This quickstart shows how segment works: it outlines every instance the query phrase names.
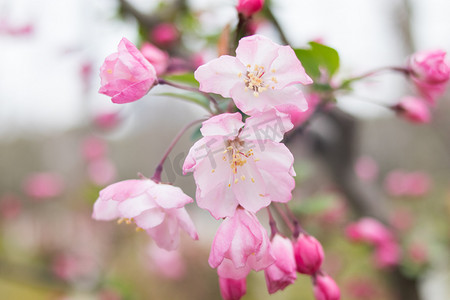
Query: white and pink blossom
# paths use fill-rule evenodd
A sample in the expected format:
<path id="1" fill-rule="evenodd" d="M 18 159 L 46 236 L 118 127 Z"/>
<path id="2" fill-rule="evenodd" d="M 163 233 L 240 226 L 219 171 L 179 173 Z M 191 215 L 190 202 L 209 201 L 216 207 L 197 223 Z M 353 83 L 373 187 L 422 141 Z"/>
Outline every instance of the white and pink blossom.
<path id="1" fill-rule="evenodd" d="M 236 209 L 239 205 L 252 212 L 256 212 L 262 208 L 268 206 L 272 201 L 283 202 L 288 202 L 292 196 L 291 192 L 295 185 L 293 163 L 294 157 L 285 145 L 279 142 L 283 137 L 284 132 L 292 128 L 289 118 L 290 117 L 275 110 L 272 110 L 249 118 L 243 124 L 241 113 L 228 113 L 215 116 L 204 122 L 201 131 L 204 137 L 193 145 L 183 165 L 183 173 L 193 172 L 197 186 L 196 197 L 198 206 L 209 211 L 216 219 L 233 216 Z"/>
<path id="2" fill-rule="evenodd" d="M 140 180 L 127 180 L 115 183 L 107 187 L 100 192 L 100 196 L 94 204 L 92 217 L 97 220 L 111 220 L 119 218 L 119 223 L 125 222 L 126 224 L 134 223 L 140 228 L 146 231 L 154 240 L 158 246 L 167 250 L 173 250 L 177 248 L 179 243 L 179 231 L 181 229 L 187 232 L 191 238 L 198 239 L 198 235 L 192 221 L 184 207 L 187 204 L 194 201 L 179 188 L 168 184 L 156 183 L 149 179 L 142 179 Z"/>
<path id="3" fill-rule="evenodd" d="M 254 35 L 241 39 L 236 50 L 236 57 L 224 55 L 207 63 L 196 70 L 195 78 L 200 82 L 200 91 L 216 93 L 226 97 L 231 97 L 238 108 L 245 113 L 250 115 L 268 110 L 274 107 L 280 111 L 287 112 L 293 109 L 305 111 L 308 106 L 304 96 L 296 84 L 309 84 L 313 81 L 306 73 L 301 63 L 290 46 L 282 46 L 261 35 Z"/>

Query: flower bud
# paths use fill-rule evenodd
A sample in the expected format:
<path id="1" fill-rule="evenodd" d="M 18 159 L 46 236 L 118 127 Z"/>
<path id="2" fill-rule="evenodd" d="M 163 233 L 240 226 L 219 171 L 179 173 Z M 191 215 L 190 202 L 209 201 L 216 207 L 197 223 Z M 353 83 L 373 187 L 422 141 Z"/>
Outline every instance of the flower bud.
<path id="1" fill-rule="evenodd" d="M 321 265 L 323 261 L 324 255 L 323 249 L 320 243 L 312 236 L 304 234 L 300 234 L 300 235 L 294 243 L 294 253 L 297 266 L 297 271 L 301 273 L 311 275 L 317 272 Z"/>
<path id="2" fill-rule="evenodd" d="M 428 123 L 430 120 L 430 113 L 429 109 L 424 100 L 414 97 L 410 97 L 405 97 L 395 106 L 393 108 L 399 115 L 410 121 L 414 123 Z"/>
<path id="3" fill-rule="evenodd" d="M 223 299 L 226 300 L 238 300 L 242 298 L 246 293 L 246 278 L 239 279 L 223 278 L 219 276 L 219 281 L 220 291 Z"/>
<path id="4" fill-rule="evenodd" d="M 155 43 L 160 46 L 167 47 L 171 46 L 178 38 L 179 37 L 179 33 L 176 27 L 171 23 L 164 23 L 157 25 L 152 31 L 152 38 Z"/>
<path id="5" fill-rule="evenodd" d="M 243 16 L 249 17 L 258 12 L 261 10 L 264 4 L 264 0 L 239 0 L 238 4 L 236 8 L 239 13 L 245 15 Z"/>
<path id="6" fill-rule="evenodd" d="M 271 242 L 272 250 L 276 261 L 271 265 L 265 269 L 265 275 L 267 287 L 270 294 L 277 292 L 278 290 L 282 290 L 289 285 L 295 282 L 297 277 L 296 270 L 296 262 L 295 262 L 293 246 L 290 240 L 277 234 L 274 237 Z"/>
<path id="7" fill-rule="evenodd" d="M 421 94 L 433 104 L 436 98 L 441 96 L 445 92 L 445 87 L 450 78 L 450 64 L 445 59 L 446 53 L 442 50 L 436 50 L 432 51 L 426 51 L 415 53 L 410 59 L 409 66 L 411 73 L 411 78 Z"/>
<path id="8" fill-rule="evenodd" d="M 336 283 L 335 282 L 330 276 L 326 275 L 318 275 L 315 279 L 313 292 L 316 299 L 317 300 L 339 300 L 340 298 L 340 290 Z"/>

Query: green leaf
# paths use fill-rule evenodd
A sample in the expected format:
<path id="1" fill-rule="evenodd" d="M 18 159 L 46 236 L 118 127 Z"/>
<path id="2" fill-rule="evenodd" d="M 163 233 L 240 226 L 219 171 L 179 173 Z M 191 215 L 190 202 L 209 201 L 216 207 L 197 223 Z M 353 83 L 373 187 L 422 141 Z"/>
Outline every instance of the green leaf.
<path id="1" fill-rule="evenodd" d="M 174 93 L 167 92 L 163 93 L 159 93 L 155 95 L 161 96 L 165 96 L 172 97 L 187 101 L 193 103 L 194 103 L 203 107 L 207 110 L 210 111 L 210 104 L 208 99 L 207 99 L 203 96 L 196 93 Z"/>
<path id="2" fill-rule="evenodd" d="M 294 51 L 296 55 L 301 62 L 306 72 L 310 77 L 315 78 L 316 78 L 320 77 L 320 73 L 318 60 L 316 58 L 310 49 L 294 49 Z"/>
<path id="3" fill-rule="evenodd" d="M 164 76 L 163 79 L 170 81 L 179 82 L 177 83 L 182 83 L 195 87 L 199 87 L 199 83 L 197 81 L 194 76 L 194 73 L 188 72 L 190 73 L 177 74 Z"/>
<path id="4" fill-rule="evenodd" d="M 196 141 L 203 137 L 202 133 L 201 133 L 200 129 L 202 125 L 198 125 L 200 126 L 197 126 L 193 133 L 192 132 L 191 139 L 192 141 Z"/>
<path id="5" fill-rule="evenodd" d="M 319 43 L 314 42 L 310 42 L 311 49 L 317 59 L 319 63 L 322 67 L 326 68 L 330 77 L 339 69 L 340 61 L 339 55 L 337 51 L 332 48 Z"/>

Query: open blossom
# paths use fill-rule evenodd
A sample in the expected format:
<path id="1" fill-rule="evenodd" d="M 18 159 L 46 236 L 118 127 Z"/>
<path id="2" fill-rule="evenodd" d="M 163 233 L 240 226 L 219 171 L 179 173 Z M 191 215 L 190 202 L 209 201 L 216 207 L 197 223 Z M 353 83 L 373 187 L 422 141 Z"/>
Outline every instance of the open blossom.
<path id="1" fill-rule="evenodd" d="M 295 108 L 303 111 L 307 109 L 307 103 L 302 93 L 294 84 L 309 84 L 313 82 L 306 72 L 290 46 L 281 46 L 260 35 L 254 35 L 241 39 L 236 50 L 236 57 L 225 55 L 211 61 L 197 69 L 194 76 L 200 82 L 200 91 L 216 93 L 226 97 L 231 97 L 239 109 L 248 115 L 268 110 L 274 107 L 280 111 L 287 112 Z"/>
<path id="2" fill-rule="evenodd" d="M 264 4 L 264 0 L 239 0 L 236 8 L 238 12 L 248 17 L 261 10 Z"/>
<path id="3" fill-rule="evenodd" d="M 275 261 L 270 245 L 269 238 L 266 231 L 254 214 L 239 207 L 233 217 L 226 218 L 220 226 L 215 236 L 208 261 L 212 268 L 218 268 L 219 277 L 225 278 L 240 279 L 245 278 L 251 270 L 259 271 L 265 269 Z"/>
<path id="4" fill-rule="evenodd" d="M 238 300 L 242 298 L 246 293 L 246 278 L 237 279 L 227 278 L 223 278 L 219 276 L 219 283 L 221 295 L 224 300 Z"/>
<path id="5" fill-rule="evenodd" d="M 289 285 L 295 282 L 297 277 L 296 270 L 296 264 L 294 256 L 294 251 L 292 243 L 290 240 L 277 234 L 273 238 L 271 242 L 272 248 L 273 253 L 276 260 L 275 263 L 266 268 L 264 272 L 269 293 L 272 294 L 287 287 Z"/>
<path id="6" fill-rule="evenodd" d="M 118 45 L 118 52 L 108 56 L 100 69 L 101 85 L 99 92 L 108 96 L 112 97 L 112 102 L 117 103 L 127 103 L 135 101 L 145 96 L 150 89 L 156 84 L 157 78 L 155 69 L 151 64 L 133 44 L 124 37 Z"/>
<path id="7" fill-rule="evenodd" d="M 314 288 L 314 295 L 316 299 L 317 300 L 339 300 L 340 298 L 340 290 L 336 283 L 335 282 L 330 276 L 326 275 L 319 275 L 315 277 Z"/>
<path id="8" fill-rule="evenodd" d="M 184 207 L 187 204 L 193 202 L 192 198 L 183 193 L 181 189 L 172 185 L 157 183 L 149 179 L 143 179 L 141 180 L 127 180 L 112 184 L 101 191 L 99 197 L 95 203 L 92 217 L 97 220 L 112 220 L 120 217 L 119 223 L 124 222 L 128 224 L 133 222 L 140 228 L 145 230 L 155 241 L 158 246 L 167 250 L 173 250 L 177 248 L 179 243 L 179 230 L 180 228 L 187 232 L 193 239 L 199 239 L 193 223 Z"/>
<path id="9" fill-rule="evenodd" d="M 296 241 L 294 243 L 294 252 L 297 269 L 299 273 L 307 274 L 311 275 L 317 272 L 320 268 L 322 264 L 324 257 L 324 252 L 322 246 L 319 241 L 312 236 L 304 234 L 300 234 Z"/>
<path id="10" fill-rule="evenodd" d="M 430 110 L 428 106 L 423 99 L 419 98 L 408 96 L 401 99 L 401 100 L 394 108 L 398 113 L 401 116 L 410 121 L 414 123 L 428 123 L 431 118 L 430 114 Z"/>
<path id="11" fill-rule="evenodd" d="M 416 53 L 410 58 L 409 67 L 411 71 L 411 78 L 421 94 L 433 104 L 437 98 L 441 96 L 445 91 L 446 85 L 450 78 L 450 66 L 449 62 L 445 60 L 446 52 L 442 50 L 435 50 L 433 51 L 425 51 Z"/>
<path id="12" fill-rule="evenodd" d="M 292 196 L 291 192 L 295 185 L 292 154 L 284 144 L 280 143 L 284 133 L 293 127 L 288 116 L 274 110 L 248 118 L 244 124 L 240 113 L 227 113 L 215 116 L 204 122 L 201 131 L 204 137 L 195 143 L 190 150 L 183 166 L 183 173 L 193 172 L 197 186 L 196 197 L 198 206 L 209 211 L 216 219 L 232 216 L 239 205 L 252 212 L 256 212 L 262 208 L 268 206 L 272 201 L 283 202 L 289 201 Z"/>
<path id="13" fill-rule="evenodd" d="M 141 47 L 141 52 L 146 59 L 150 62 L 155 69 L 156 70 L 156 74 L 159 75 L 163 74 L 167 69 L 169 62 L 169 57 L 168 53 L 147 42 L 145 42 Z"/>

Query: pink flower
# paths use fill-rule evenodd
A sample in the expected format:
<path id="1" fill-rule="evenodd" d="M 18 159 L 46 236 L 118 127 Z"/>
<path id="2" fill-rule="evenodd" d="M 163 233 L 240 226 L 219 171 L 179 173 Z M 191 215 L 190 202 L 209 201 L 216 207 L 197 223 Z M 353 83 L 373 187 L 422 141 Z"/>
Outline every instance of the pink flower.
<path id="1" fill-rule="evenodd" d="M 396 170 L 389 173 L 384 182 L 385 188 L 390 195 L 395 196 L 422 196 L 426 195 L 429 191 L 431 187 L 431 180 L 428 174 L 419 171 L 415 172 L 405 172 L 400 170 Z"/>
<path id="2" fill-rule="evenodd" d="M 316 299 L 317 300 L 339 300 L 340 298 L 340 292 L 339 288 L 335 282 L 330 276 L 326 275 L 319 275 L 315 277 L 314 286 L 314 295 Z"/>
<path id="3" fill-rule="evenodd" d="M 299 273 L 307 274 L 311 275 L 316 273 L 320 268 L 322 264 L 324 256 L 324 252 L 321 244 L 312 236 L 304 234 L 300 234 L 296 241 L 294 243 L 294 252 L 297 269 Z"/>
<path id="4" fill-rule="evenodd" d="M 432 51 L 426 51 L 415 53 L 410 59 L 409 65 L 411 72 L 411 78 L 421 94 L 431 103 L 434 104 L 435 100 L 443 94 L 447 83 L 450 78 L 450 64 L 445 59 L 446 53 L 442 50 L 436 50 Z"/>
<path id="5" fill-rule="evenodd" d="M 410 121 L 414 123 L 428 123 L 431 118 L 430 114 L 430 110 L 428 106 L 423 99 L 418 98 L 409 96 L 403 98 L 397 105 L 393 107 L 396 112 L 401 116 Z"/>
<path id="6" fill-rule="evenodd" d="M 178 38 L 179 34 L 177 28 L 171 23 L 162 23 L 154 27 L 151 34 L 152 36 L 152 40 L 158 45 L 164 46 L 167 47 L 174 43 Z"/>
<path id="7" fill-rule="evenodd" d="M 395 241 L 388 241 L 376 246 L 375 251 L 375 263 L 378 268 L 388 268 L 393 266 L 398 265 L 398 264 L 400 260 L 400 249 L 398 245 Z"/>
<path id="8" fill-rule="evenodd" d="M 274 264 L 271 265 L 265 269 L 265 274 L 266 282 L 268 289 L 269 293 L 272 294 L 279 290 L 282 290 L 292 283 L 294 283 L 297 277 L 296 270 L 296 264 L 294 256 L 294 251 L 292 243 L 289 239 L 283 237 L 278 234 L 276 234 L 272 240 L 271 244 L 274 256 L 276 260 Z"/>
<path id="9" fill-rule="evenodd" d="M 87 168 L 88 175 L 90 180 L 94 183 L 99 186 L 103 186 L 112 182 L 116 178 L 117 172 L 116 167 L 112 161 L 106 158 L 102 158 L 91 161 L 88 165 Z"/>
<path id="10" fill-rule="evenodd" d="M 239 205 L 252 212 L 256 212 L 262 208 L 268 206 L 272 201 L 283 202 L 289 201 L 292 196 L 291 192 L 295 185 L 293 165 L 293 156 L 284 144 L 280 143 L 284 133 L 293 127 L 287 115 L 273 110 L 248 118 L 244 124 L 240 113 L 232 114 L 228 113 L 215 116 L 204 122 L 201 131 L 204 137 L 195 143 L 190 150 L 183 166 L 183 173 L 193 172 L 197 187 L 196 198 L 198 206 L 209 211 L 216 219 L 232 216 Z"/>
<path id="11" fill-rule="evenodd" d="M 238 300 L 242 298 L 246 293 L 246 278 L 236 279 L 219 277 L 219 283 L 221 295 L 224 300 Z"/>
<path id="12" fill-rule="evenodd" d="M 121 119 L 118 112 L 108 112 L 106 113 L 101 113 L 95 116 L 94 120 L 94 124 L 97 126 L 101 129 L 105 130 L 109 130 L 114 128 L 120 123 Z"/>
<path id="13" fill-rule="evenodd" d="M 216 93 L 226 97 L 231 97 L 239 109 L 249 115 L 275 108 L 286 113 L 294 108 L 303 111 L 307 109 L 307 104 L 302 92 L 294 85 L 299 83 L 304 84 L 309 84 L 313 82 L 306 72 L 291 47 L 276 44 L 266 37 L 258 35 L 241 38 L 236 51 L 236 57 L 225 55 L 215 59 L 200 67 L 194 72 L 195 78 L 200 82 L 200 91 Z"/>
<path id="14" fill-rule="evenodd" d="M 264 4 L 264 0 L 239 0 L 237 7 L 236 6 L 237 11 L 247 17 L 251 16 L 255 13 L 259 12 L 262 8 Z"/>
<path id="15" fill-rule="evenodd" d="M 91 136 L 86 138 L 82 141 L 81 150 L 83 157 L 88 161 L 92 161 L 104 158 L 106 155 L 107 150 L 107 146 L 106 142 L 102 139 L 94 136 Z"/>
<path id="16" fill-rule="evenodd" d="M 65 184 L 60 174 L 49 172 L 42 172 L 29 175 L 26 179 L 24 185 L 24 190 L 27 195 L 33 198 L 38 199 L 53 198 L 61 195 L 65 187 Z"/>
<path id="17" fill-rule="evenodd" d="M 147 42 L 145 42 L 141 47 L 141 52 L 146 59 L 152 64 L 156 71 L 156 74 L 159 75 L 163 74 L 167 69 L 169 62 L 169 57 L 168 53 Z"/>
<path id="18" fill-rule="evenodd" d="M 375 219 L 369 217 L 365 217 L 360 219 L 360 220 L 349 225 L 346 229 L 346 234 L 349 239 L 353 241 L 360 241 L 375 245 L 380 245 L 394 240 L 394 237 L 390 230 L 384 225 Z"/>
<path id="19" fill-rule="evenodd" d="M 19 198 L 13 194 L 5 194 L 0 197 L 0 217 L 4 220 L 9 220 L 14 219 L 20 214 L 22 210 L 22 206 L 21 202 Z"/>
<path id="20" fill-rule="evenodd" d="M 225 219 L 218 229 L 213 242 L 208 262 L 212 268 L 218 268 L 219 277 L 226 278 L 231 278 L 236 280 L 245 278 L 251 270 L 259 271 L 266 268 L 275 261 L 270 245 L 266 230 L 262 226 L 254 214 L 242 208 L 238 208 L 234 216 Z"/>
<path id="21" fill-rule="evenodd" d="M 100 69 L 101 85 L 99 92 L 108 96 L 112 97 L 112 102 L 117 103 L 127 103 L 135 101 L 145 96 L 150 89 L 157 83 L 157 77 L 155 69 L 131 42 L 123 37 L 118 46 L 118 52 L 108 56 Z"/>
<path id="22" fill-rule="evenodd" d="M 179 243 L 179 230 L 180 228 L 187 232 L 193 239 L 199 239 L 193 223 L 183 206 L 194 201 L 191 198 L 182 192 L 181 188 L 166 184 L 156 183 L 149 179 L 143 179 L 141 180 L 128 180 L 115 183 L 100 191 L 100 196 L 94 204 L 93 214 L 92 217 L 97 220 L 112 220 L 120 217 L 119 224 L 124 221 L 128 224 L 133 222 L 140 228 L 144 229 L 155 241 L 158 246 L 167 250 L 173 250 L 177 248 Z"/>
<path id="23" fill-rule="evenodd" d="M 377 177 L 378 173 L 378 167 L 377 163 L 372 157 L 368 156 L 362 156 L 360 157 L 359 157 L 355 165 L 355 172 L 359 178 L 365 181 L 372 181 Z"/>

